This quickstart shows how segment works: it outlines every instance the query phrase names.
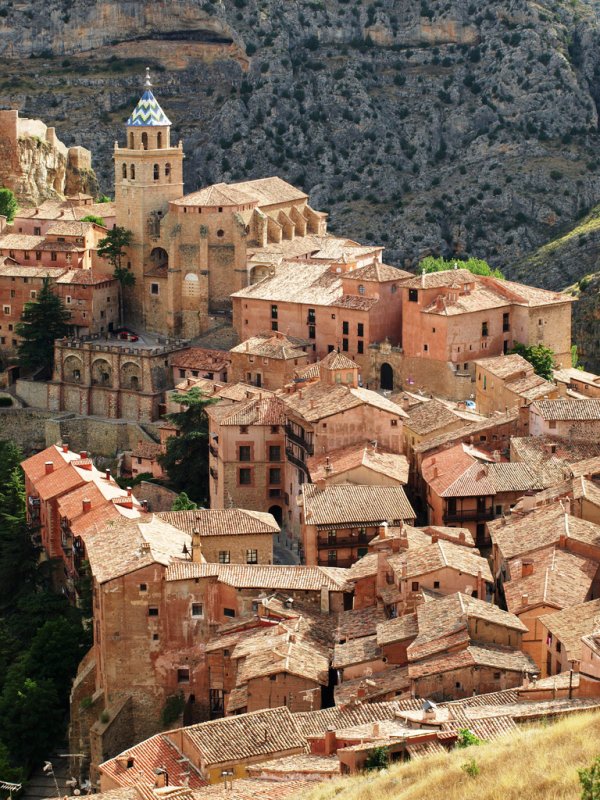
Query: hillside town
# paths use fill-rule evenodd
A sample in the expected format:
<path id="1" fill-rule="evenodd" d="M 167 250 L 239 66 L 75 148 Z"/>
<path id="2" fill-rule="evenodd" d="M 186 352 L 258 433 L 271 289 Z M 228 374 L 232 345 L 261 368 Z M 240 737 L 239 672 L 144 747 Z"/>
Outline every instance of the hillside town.
<path id="1" fill-rule="evenodd" d="M 469 271 L 458 257 L 447 270 L 411 272 L 386 263 L 384 248 L 329 233 L 326 213 L 312 208 L 308 195 L 278 177 L 212 185 L 184 194 L 183 151 L 146 75 L 145 89 L 114 144 L 114 201 L 99 202 L 83 192 L 18 208 L 12 221 L 0 217 L 0 400 L 0 425 L 21 447 L 28 529 L 56 592 L 80 609 L 89 593 L 92 646 L 82 659 L 70 690 L 68 747 L 78 791 L 105 792 L 110 800 L 192 800 L 220 796 L 243 800 L 300 795 L 316 783 L 359 772 L 383 748 L 389 761 L 411 760 L 450 750 L 466 732 L 491 741 L 525 724 L 600 708 L 600 377 L 577 367 L 571 336 L 572 296 Z M 67 334 L 55 341 L 51 371 L 30 372 L 18 360 L 22 314 L 49 287 L 70 314 Z M 198 471 L 184 476 L 199 500 L 187 503 L 171 473 L 173 447 L 190 435 L 185 420 L 195 409 L 203 420 Z M 119 228 L 131 233 L 119 265 L 102 255 L 102 242 Z M 535 350 L 552 353 L 552 365 L 545 375 L 525 356 Z"/>

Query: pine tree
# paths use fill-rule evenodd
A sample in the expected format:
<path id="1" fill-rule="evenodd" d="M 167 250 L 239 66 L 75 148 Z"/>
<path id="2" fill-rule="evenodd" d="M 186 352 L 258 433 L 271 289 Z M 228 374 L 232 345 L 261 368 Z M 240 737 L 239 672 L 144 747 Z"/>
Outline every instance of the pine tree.
<path id="1" fill-rule="evenodd" d="M 14 194 L 9 188 L 0 188 L 0 215 L 7 217 L 7 222 L 11 223 L 18 209 L 18 204 Z"/>
<path id="2" fill-rule="evenodd" d="M 125 249 L 131 245 L 133 238 L 133 232 L 121 226 L 116 226 L 109 230 L 107 234 L 98 244 L 97 252 L 99 256 L 107 259 L 113 268 L 113 276 L 119 283 L 119 324 L 123 326 L 123 293 L 124 287 L 135 285 L 135 277 L 128 267 L 122 265 L 122 261 L 125 254 Z"/>
<path id="3" fill-rule="evenodd" d="M 65 309 L 61 300 L 53 291 L 50 284 L 50 279 L 45 277 L 36 301 L 25 304 L 21 320 L 16 326 L 15 330 L 22 340 L 18 346 L 19 357 L 21 365 L 33 371 L 43 368 L 45 373 L 49 378 L 52 374 L 54 359 L 54 341 L 66 336 L 69 331 L 70 312 Z"/>
<path id="4" fill-rule="evenodd" d="M 168 476 L 170 484 L 179 492 L 185 492 L 189 499 L 200 505 L 206 505 L 208 498 L 208 419 L 205 407 L 215 402 L 215 398 L 209 398 L 202 394 L 198 388 L 192 388 L 188 393 L 172 395 L 172 401 L 186 407 L 185 411 L 169 414 L 166 418 L 178 428 L 180 434 L 167 439 L 167 452 L 158 458 Z"/>

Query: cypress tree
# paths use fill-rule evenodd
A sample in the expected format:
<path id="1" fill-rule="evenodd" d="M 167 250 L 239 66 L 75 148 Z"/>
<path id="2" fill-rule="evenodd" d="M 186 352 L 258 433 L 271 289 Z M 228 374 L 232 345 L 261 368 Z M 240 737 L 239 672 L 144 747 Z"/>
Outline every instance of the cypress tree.
<path id="1" fill-rule="evenodd" d="M 70 312 L 63 306 L 62 300 L 54 293 L 50 284 L 50 279 L 45 277 L 36 301 L 25 304 L 21 320 L 16 326 L 15 330 L 22 340 L 18 346 L 19 357 L 21 365 L 33 372 L 43 367 L 45 373 L 49 378 L 52 374 L 54 359 L 54 341 L 67 335 L 69 331 Z"/>

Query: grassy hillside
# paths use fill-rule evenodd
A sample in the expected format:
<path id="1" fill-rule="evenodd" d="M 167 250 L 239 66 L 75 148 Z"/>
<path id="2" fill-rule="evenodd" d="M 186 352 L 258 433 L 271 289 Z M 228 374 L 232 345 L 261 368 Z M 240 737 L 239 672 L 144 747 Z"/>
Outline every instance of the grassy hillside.
<path id="1" fill-rule="evenodd" d="M 600 714 L 581 714 L 544 726 L 522 728 L 516 733 L 482 745 L 393 766 L 385 772 L 320 784 L 311 792 L 303 795 L 303 800 L 413 800 L 531 800 L 579 800 L 581 794 L 577 769 L 588 766 L 600 752 Z M 472 776 L 462 767 L 473 759 L 480 773 Z"/>

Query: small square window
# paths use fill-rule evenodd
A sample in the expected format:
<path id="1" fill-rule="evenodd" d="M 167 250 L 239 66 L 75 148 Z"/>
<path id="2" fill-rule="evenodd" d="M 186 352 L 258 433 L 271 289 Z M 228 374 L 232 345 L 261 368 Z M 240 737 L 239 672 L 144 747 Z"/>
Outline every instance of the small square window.
<path id="1" fill-rule="evenodd" d="M 391 426 L 393 427 L 397 427 L 398 425 L 398 420 L 396 419 L 392 419 L 390 422 Z"/>
<path id="2" fill-rule="evenodd" d="M 224 616 L 231 618 L 235 618 L 236 614 L 235 610 L 230 608 L 224 608 L 223 611 Z"/>
<path id="3" fill-rule="evenodd" d="M 219 551 L 218 556 L 218 563 L 225 564 L 231 563 L 230 562 L 230 551 Z"/>
<path id="4" fill-rule="evenodd" d="M 159 639 L 159 634 L 157 633 L 153 633 L 152 636 L 152 640 L 154 641 L 158 641 Z"/>
<path id="5" fill-rule="evenodd" d="M 189 668 L 181 668 L 177 670 L 177 683 L 189 683 L 190 679 L 190 673 Z"/>
<path id="6" fill-rule="evenodd" d="M 419 582 L 417 581 L 413 581 L 412 584 L 412 591 L 415 592 L 419 590 Z"/>
<path id="7" fill-rule="evenodd" d="M 440 581 L 434 581 L 433 589 L 439 589 L 440 587 Z"/>
<path id="8" fill-rule="evenodd" d="M 147 584 L 145 583 L 140 583 L 139 586 L 139 591 L 142 592 L 146 592 L 147 590 Z"/>
<path id="9" fill-rule="evenodd" d="M 246 426 L 240 426 L 240 434 L 247 434 L 248 432 L 248 427 Z"/>
<path id="10" fill-rule="evenodd" d="M 252 472 L 250 468 L 239 468 L 239 479 L 238 481 L 239 485 L 252 485 Z"/>
<path id="11" fill-rule="evenodd" d="M 152 606 L 148 608 L 148 616 L 155 617 L 159 616 L 159 611 L 158 607 Z"/>
<path id="12" fill-rule="evenodd" d="M 258 564 L 258 553 L 257 549 L 247 549 L 246 554 L 246 564 Z"/>
<path id="13" fill-rule="evenodd" d="M 159 293 L 159 285 L 156 283 L 152 283 L 151 286 L 151 294 L 154 295 L 158 295 Z"/>
<path id="14" fill-rule="evenodd" d="M 203 604 L 199 603 L 193 603 L 192 606 L 192 617 L 200 618 L 203 617 Z"/>
<path id="15" fill-rule="evenodd" d="M 499 672 L 494 672 L 493 676 L 494 680 L 500 680 L 501 676 L 501 673 Z"/>
<path id="16" fill-rule="evenodd" d="M 409 289 L 409 293 L 408 298 L 410 302 L 418 302 L 418 290 L 416 289 Z"/>

